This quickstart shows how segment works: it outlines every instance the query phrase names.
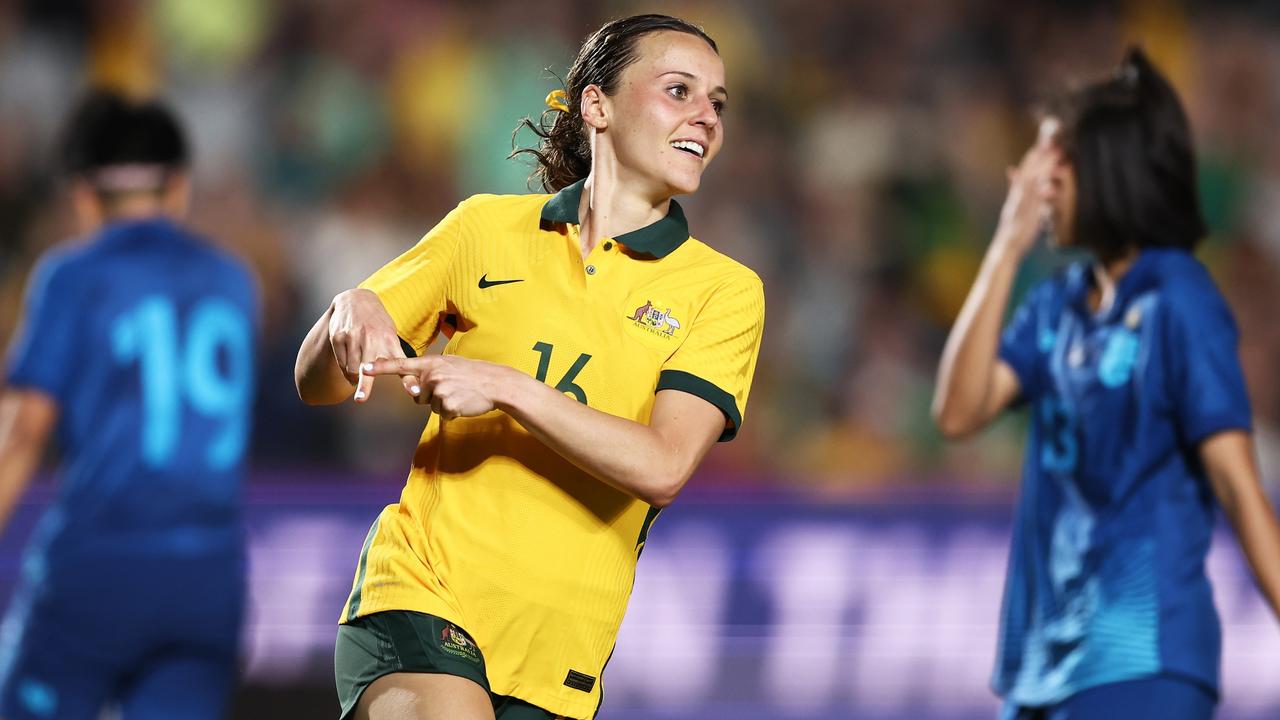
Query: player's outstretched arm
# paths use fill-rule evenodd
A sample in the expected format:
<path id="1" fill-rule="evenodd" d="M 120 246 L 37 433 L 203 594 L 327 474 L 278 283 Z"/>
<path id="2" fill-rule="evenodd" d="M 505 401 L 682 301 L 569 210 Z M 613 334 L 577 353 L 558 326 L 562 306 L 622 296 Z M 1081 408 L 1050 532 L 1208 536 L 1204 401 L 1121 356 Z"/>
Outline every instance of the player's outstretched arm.
<path id="1" fill-rule="evenodd" d="M 670 505 L 725 428 L 725 416 L 716 406 L 694 395 L 674 390 L 664 390 L 657 393 L 648 426 L 591 408 L 511 367 L 454 356 L 429 356 L 371 363 L 364 371 L 371 375 L 402 375 L 412 394 L 446 419 L 480 415 L 497 409 L 507 413 L 538 439 L 584 471 L 619 490 L 659 508 Z"/>
<path id="2" fill-rule="evenodd" d="M 500 407 L 536 437 L 578 467 L 609 484 L 657 508 L 662 508 L 671 504 L 725 429 L 726 420 L 722 411 L 700 397 L 677 390 L 662 390 L 657 393 L 648 426 L 587 407 L 541 382 L 532 381 L 513 386 Z"/>
<path id="3" fill-rule="evenodd" d="M 337 404 L 352 396 L 354 390 L 356 402 L 366 402 L 372 391 L 373 377 L 360 375 L 361 364 L 377 359 L 404 358 L 395 324 L 376 294 L 366 289 L 352 289 L 339 294 L 311 329 L 300 347 L 295 366 L 295 383 L 300 399 L 311 405 Z"/>
<path id="4" fill-rule="evenodd" d="M 1276 616 L 1280 619 L 1280 524 L 1260 482 L 1251 435 L 1241 430 L 1233 430 L 1214 434 L 1201 443 L 1199 452 L 1214 491 L 1237 536 L 1259 586 Z"/>
<path id="5" fill-rule="evenodd" d="M 985 256 L 979 272 L 948 337 L 940 363 L 932 406 L 933 417 L 943 434 L 950 438 L 966 437 L 984 428 L 1015 399 L 1019 391 L 1017 375 L 997 356 L 1002 322 L 1019 266 L 1038 235 L 1043 216 L 1043 204 L 1039 186 L 1057 161 L 1057 149 L 1041 141 L 1029 150 L 1018 167 L 1009 171 L 1010 187 L 993 240 Z"/>
<path id="6" fill-rule="evenodd" d="M 44 392 L 20 388 L 9 388 L 0 393 L 0 528 L 6 526 L 13 509 L 30 481 L 39 463 L 59 413 L 57 402 Z"/>

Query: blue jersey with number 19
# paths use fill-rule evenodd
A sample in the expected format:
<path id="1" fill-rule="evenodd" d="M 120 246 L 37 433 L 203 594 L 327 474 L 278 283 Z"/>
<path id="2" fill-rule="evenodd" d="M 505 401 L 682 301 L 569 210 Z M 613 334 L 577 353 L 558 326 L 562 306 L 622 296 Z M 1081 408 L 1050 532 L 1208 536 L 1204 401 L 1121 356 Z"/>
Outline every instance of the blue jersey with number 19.
<path id="1" fill-rule="evenodd" d="M 999 355 L 1019 377 L 1022 398 L 1032 407 L 1032 421 L 1010 558 L 994 686 L 999 693 L 1021 706 L 1049 705 L 1093 686 L 1162 674 L 1179 675 L 1216 692 L 1220 651 L 1219 627 L 1204 563 L 1215 521 L 1215 503 L 1196 449 L 1202 441 L 1220 431 L 1250 428 L 1250 411 L 1237 352 L 1237 334 L 1230 310 L 1203 266 L 1186 251 L 1148 248 L 1119 282 L 1113 304 L 1094 314 L 1086 302 L 1093 274 L 1081 263 L 1031 292 L 1004 333 Z"/>
<path id="2" fill-rule="evenodd" d="M 238 544 L 241 471 L 251 408 L 256 306 L 254 283 L 242 265 L 167 220 L 153 219 L 109 225 L 87 244 L 51 254 L 41 261 L 30 285 L 24 322 L 13 345 L 7 379 L 11 386 L 33 388 L 52 396 L 60 409 L 57 432 L 64 470 L 58 499 L 46 519 L 38 542 L 55 556 L 60 548 L 104 545 L 175 550 Z"/>

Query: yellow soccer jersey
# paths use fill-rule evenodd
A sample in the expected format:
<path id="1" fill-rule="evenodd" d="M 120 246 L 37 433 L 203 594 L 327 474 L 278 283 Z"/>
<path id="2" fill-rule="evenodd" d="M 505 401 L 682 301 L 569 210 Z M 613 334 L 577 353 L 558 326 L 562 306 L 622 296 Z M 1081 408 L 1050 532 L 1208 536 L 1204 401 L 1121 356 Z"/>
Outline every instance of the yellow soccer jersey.
<path id="1" fill-rule="evenodd" d="M 404 342 L 421 354 L 442 329 L 450 338 L 443 352 L 512 366 L 601 411 L 647 424 L 657 390 L 674 389 L 695 394 L 721 409 L 727 420 L 721 440 L 731 439 L 741 424 L 763 330 L 764 300 L 761 280 L 750 270 L 689 236 L 683 212 L 673 200 L 667 217 L 647 227 L 598 244 L 584 261 L 580 253 L 578 218 L 582 181 L 554 195 L 476 196 L 464 201 L 415 246 L 361 284 L 381 297 Z M 540 442 L 504 413 L 497 412 L 445 421 L 433 415 L 422 434 L 400 502 L 387 507 L 370 529 L 342 621 L 384 610 L 413 610 L 440 616 L 468 630 L 482 650 L 492 692 L 516 697 L 569 718 L 591 718 L 602 698 L 599 678 L 612 649 L 633 584 L 636 561 L 658 510 L 586 474 Z"/>

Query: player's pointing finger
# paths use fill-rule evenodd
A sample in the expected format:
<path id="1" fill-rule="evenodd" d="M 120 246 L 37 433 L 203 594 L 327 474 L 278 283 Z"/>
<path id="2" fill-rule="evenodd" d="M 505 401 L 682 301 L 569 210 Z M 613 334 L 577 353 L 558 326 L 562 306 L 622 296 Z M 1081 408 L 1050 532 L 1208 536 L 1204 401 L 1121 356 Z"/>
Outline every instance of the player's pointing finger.
<path id="1" fill-rule="evenodd" d="M 391 359 L 380 359 L 373 362 L 365 363 L 362 367 L 362 372 L 367 375 L 376 376 L 385 375 L 414 376 L 419 375 L 428 367 L 430 358 L 393 358 Z"/>

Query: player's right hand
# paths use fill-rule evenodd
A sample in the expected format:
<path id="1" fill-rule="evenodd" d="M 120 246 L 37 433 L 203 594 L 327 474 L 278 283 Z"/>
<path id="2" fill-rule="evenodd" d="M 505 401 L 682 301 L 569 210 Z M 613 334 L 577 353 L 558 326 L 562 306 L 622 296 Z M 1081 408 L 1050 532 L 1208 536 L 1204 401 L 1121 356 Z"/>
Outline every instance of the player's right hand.
<path id="1" fill-rule="evenodd" d="M 1051 214 L 1047 199 L 1054 169 L 1062 160 L 1062 152 L 1051 135 L 1042 129 L 1041 137 L 1025 154 L 1017 167 L 1008 169 L 1009 190 L 1002 208 L 996 237 L 1020 256 L 1029 251 Z"/>
<path id="2" fill-rule="evenodd" d="M 332 302 L 329 324 L 329 339 L 336 362 L 348 381 L 355 386 L 354 400 L 358 403 L 366 402 L 371 395 L 374 377 L 362 372 L 362 367 L 367 363 L 382 359 L 405 358 L 394 322 L 376 294 L 369 290 L 356 288 L 339 293 Z M 403 383 L 407 392 L 413 381 L 405 378 Z"/>

